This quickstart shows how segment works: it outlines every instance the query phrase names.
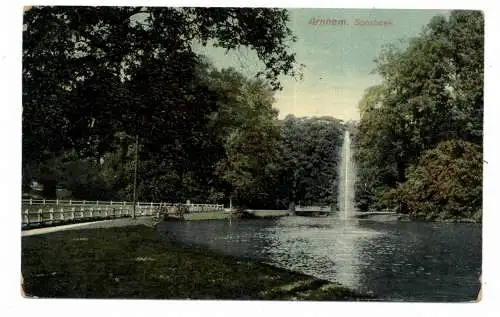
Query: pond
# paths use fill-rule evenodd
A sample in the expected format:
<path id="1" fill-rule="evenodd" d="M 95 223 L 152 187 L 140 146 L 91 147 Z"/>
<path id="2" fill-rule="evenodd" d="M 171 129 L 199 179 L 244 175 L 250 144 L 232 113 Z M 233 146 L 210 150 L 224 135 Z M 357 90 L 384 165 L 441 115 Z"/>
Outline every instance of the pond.
<path id="1" fill-rule="evenodd" d="M 480 285 L 479 281 L 482 254 L 481 225 L 466 223 L 392 222 L 379 222 L 353 218 L 345 220 L 335 216 L 315 217 L 299 217 L 291 216 L 274 219 L 196 221 L 180 222 L 164 222 L 159 224 L 157 229 L 164 237 L 177 240 L 189 245 L 201 246 L 220 253 L 244 258 L 248 258 L 335 282 L 355 290 L 374 294 L 378 299 L 396 301 L 475 301 Z"/>

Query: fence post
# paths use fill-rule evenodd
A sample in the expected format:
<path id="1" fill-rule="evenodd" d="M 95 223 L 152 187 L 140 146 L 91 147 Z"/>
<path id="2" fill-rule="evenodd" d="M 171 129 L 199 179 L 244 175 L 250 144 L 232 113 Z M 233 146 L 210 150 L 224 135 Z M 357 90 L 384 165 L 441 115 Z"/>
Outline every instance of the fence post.
<path id="1" fill-rule="evenodd" d="M 151 202 L 150 215 L 153 215 L 153 202 Z"/>
<path id="2" fill-rule="evenodd" d="M 43 208 L 40 208 L 38 211 L 38 223 L 42 223 L 43 221 Z"/>
<path id="3" fill-rule="evenodd" d="M 46 200 L 44 198 L 43 200 L 43 206 L 47 205 L 46 204 Z"/>
<path id="4" fill-rule="evenodd" d="M 27 209 L 26 208 L 25 213 L 26 220 L 25 223 L 27 225 L 29 225 L 29 210 Z"/>
<path id="5" fill-rule="evenodd" d="M 72 210 L 71 215 L 71 220 L 74 220 L 75 218 L 75 212 L 76 208 L 74 207 L 72 207 L 71 212 Z"/>
<path id="6" fill-rule="evenodd" d="M 56 199 L 56 208 L 59 204 L 59 201 L 60 200 Z"/>
<path id="7" fill-rule="evenodd" d="M 50 221 L 53 222 L 54 218 L 54 208 L 50 208 L 49 212 L 50 216 Z"/>
<path id="8" fill-rule="evenodd" d="M 64 221 L 65 220 L 64 209 L 62 206 L 60 210 L 61 216 L 61 220 Z"/>
<path id="9" fill-rule="evenodd" d="M 32 206 L 32 198 L 30 198 L 30 200 L 29 205 Z"/>

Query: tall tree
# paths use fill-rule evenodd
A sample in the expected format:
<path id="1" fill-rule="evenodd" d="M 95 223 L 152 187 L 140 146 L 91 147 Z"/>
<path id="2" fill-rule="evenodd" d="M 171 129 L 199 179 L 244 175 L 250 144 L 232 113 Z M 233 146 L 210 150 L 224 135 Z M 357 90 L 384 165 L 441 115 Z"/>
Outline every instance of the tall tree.
<path id="1" fill-rule="evenodd" d="M 149 113 L 149 104 L 137 105 L 137 95 L 145 96 L 147 89 L 128 83 L 161 63 L 179 65 L 179 57 L 192 61 L 192 41 L 198 41 L 205 45 L 212 44 L 229 50 L 244 46 L 254 50 L 265 66 L 264 77 L 275 89 L 279 88 L 278 75 L 295 75 L 295 55 L 289 52 L 289 46 L 294 39 L 287 24 L 289 18 L 286 10 L 261 8 L 168 8 L 146 7 L 34 7 L 25 13 L 23 39 L 23 178 L 27 184 L 30 177 L 40 176 L 29 172 L 35 170 L 31 166 L 73 148 L 83 156 L 101 156 L 109 146 L 115 133 L 124 130 L 133 135 L 137 129 L 137 119 L 132 125 L 129 119 L 139 117 L 152 119 L 156 109 Z M 183 88 L 156 73 L 156 77 L 172 85 L 170 91 Z"/>
<path id="2" fill-rule="evenodd" d="M 413 216 L 429 219 L 439 218 L 443 219 L 452 218 L 467 218 L 481 221 L 482 195 L 482 156 L 480 147 L 469 142 L 460 140 L 441 142 L 436 148 L 424 152 L 417 165 L 408 171 L 408 180 L 394 192 L 398 200 L 406 205 L 404 209 Z"/>
<path id="3" fill-rule="evenodd" d="M 292 210 L 295 204 L 312 205 L 322 205 L 335 206 L 337 202 L 338 186 L 338 174 L 343 127 L 339 120 L 330 117 L 312 118 L 296 118 L 292 116 L 287 116 L 282 125 L 284 168 L 285 178 L 283 184 L 286 197 Z"/>
<path id="4" fill-rule="evenodd" d="M 274 95 L 272 88 L 260 80 L 250 80 L 245 78 L 232 69 L 227 69 L 217 73 L 212 73 L 212 87 L 220 93 L 220 106 L 218 111 L 213 113 L 210 126 L 220 144 L 224 150 L 224 157 L 218 162 L 217 169 L 218 177 L 226 184 L 221 184 L 228 192 L 231 198 L 235 197 L 235 203 L 242 205 L 259 203 L 269 197 L 266 188 L 279 165 L 280 156 L 279 151 L 279 128 L 277 124 L 277 111 L 273 109 Z"/>
<path id="5" fill-rule="evenodd" d="M 393 189 L 403 185 L 408 179 L 408 169 L 419 164 L 421 156 L 445 141 L 458 139 L 471 142 L 482 148 L 483 82 L 484 20 L 481 12 L 473 11 L 453 11 L 448 19 L 440 16 L 433 18 L 419 36 L 411 40 L 404 47 L 387 46 L 377 60 L 377 71 L 383 78 L 383 84 L 367 91 L 359 106 L 362 111 L 362 116 L 355 142 L 356 146 L 356 157 L 359 168 L 356 198 L 361 209 L 394 207 L 395 203 L 392 199 Z"/>

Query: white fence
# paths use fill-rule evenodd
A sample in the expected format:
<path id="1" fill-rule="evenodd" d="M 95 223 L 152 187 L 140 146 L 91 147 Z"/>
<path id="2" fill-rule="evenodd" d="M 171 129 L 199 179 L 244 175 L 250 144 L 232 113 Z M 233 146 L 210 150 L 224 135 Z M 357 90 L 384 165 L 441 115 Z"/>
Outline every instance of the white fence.
<path id="1" fill-rule="evenodd" d="M 55 224 L 59 222 L 86 221 L 100 219 L 126 217 L 132 216 L 134 203 L 130 202 L 98 201 L 55 200 L 46 200 L 22 199 L 22 225 L 27 226 L 33 224 Z M 168 208 L 179 204 L 160 202 L 161 203 L 145 202 L 136 202 L 135 216 L 152 216 L 156 215 L 164 208 Z M 223 211 L 223 205 L 213 204 L 183 204 L 188 208 L 188 212 Z"/>

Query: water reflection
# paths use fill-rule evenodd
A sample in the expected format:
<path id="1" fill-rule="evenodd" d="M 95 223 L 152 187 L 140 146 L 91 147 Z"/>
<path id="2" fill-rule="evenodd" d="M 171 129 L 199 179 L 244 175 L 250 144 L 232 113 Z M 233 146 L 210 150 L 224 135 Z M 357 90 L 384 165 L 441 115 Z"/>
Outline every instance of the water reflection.
<path id="1" fill-rule="evenodd" d="M 470 224 L 434 224 L 414 222 L 391 222 L 385 223 L 354 219 L 344 220 L 337 217 L 284 217 L 277 220 L 260 220 L 226 221 L 196 221 L 183 223 L 167 222 L 159 225 L 158 229 L 165 237 L 205 247 L 215 251 L 236 256 L 249 258 L 339 283 L 351 288 L 366 292 L 372 292 L 380 299 L 401 300 L 437 301 L 474 300 L 479 287 L 478 278 L 481 267 L 481 226 Z"/>
<path id="2" fill-rule="evenodd" d="M 333 239 L 333 252 L 337 252 L 333 257 L 337 265 L 336 266 L 336 280 L 340 283 L 351 288 L 358 288 L 363 283 L 359 282 L 361 267 L 367 263 L 364 261 L 362 249 L 366 239 L 376 234 L 376 231 L 360 230 L 357 219 L 350 219 L 350 220 L 338 222 L 341 231 L 337 234 L 339 238 Z"/>

